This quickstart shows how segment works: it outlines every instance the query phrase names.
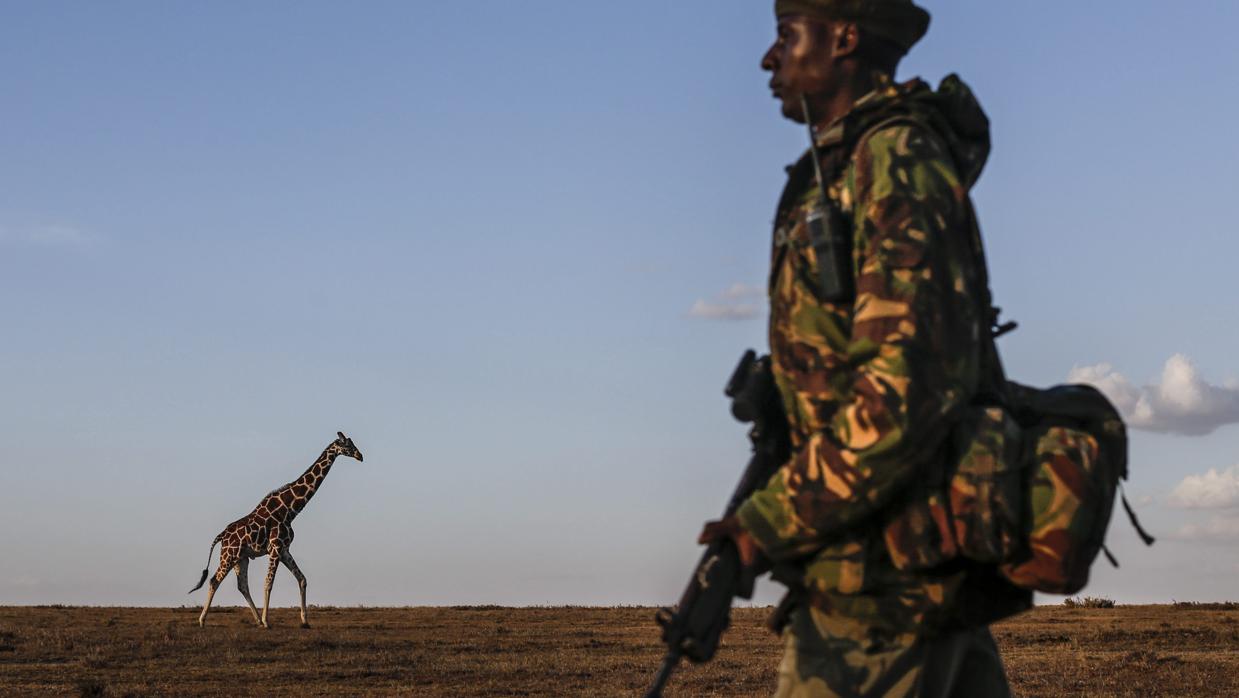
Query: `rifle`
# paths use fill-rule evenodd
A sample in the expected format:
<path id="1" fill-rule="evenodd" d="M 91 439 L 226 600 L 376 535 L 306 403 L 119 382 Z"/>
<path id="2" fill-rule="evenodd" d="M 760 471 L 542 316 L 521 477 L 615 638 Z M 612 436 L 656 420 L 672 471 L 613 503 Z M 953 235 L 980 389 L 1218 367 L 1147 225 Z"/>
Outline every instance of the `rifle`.
<path id="1" fill-rule="evenodd" d="M 722 635 L 728 626 L 732 597 L 751 598 L 758 568 L 742 566 L 737 548 L 728 537 L 712 542 L 703 553 L 676 607 L 660 609 L 655 619 L 662 628 L 662 640 L 667 644 L 668 650 L 659 673 L 645 698 L 661 698 L 663 689 L 682 657 L 686 657 L 695 663 L 708 662 L 716 652 Z M 768 355 L 758 358 L 753 350 L 747 350 L 727 384 L 723 393 L 732 400 L 731 412 L 738 421 L 754 424 L 748 433 L 752 444 L 752 455 L 724 511 L 724 518 L 733 514 L 752 492 L 763 486 L 786 460 L 789 452 L 788 430 L 781 402 L 773 380 Z"/>

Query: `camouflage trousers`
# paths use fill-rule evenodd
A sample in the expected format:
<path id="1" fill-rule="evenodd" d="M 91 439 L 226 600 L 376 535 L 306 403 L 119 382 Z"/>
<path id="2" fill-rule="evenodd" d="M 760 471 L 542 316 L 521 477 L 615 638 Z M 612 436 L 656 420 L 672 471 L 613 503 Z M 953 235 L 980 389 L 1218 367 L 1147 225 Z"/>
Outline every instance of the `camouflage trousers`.
<path id="1" fill-rule="evenodd" d="M 873 636 L 868 626 L 854 619 L 828 615 L 812 607 L 799 606 L 792 611 L 784 633 L 786 650 L 779 668 L 779 680 L 775 698 L 1009 698 L 1010 692 L 996 644 L 987 627 L 953 632 L 929 639 L 919 638 L 914 634 L 880 638 Z"/>

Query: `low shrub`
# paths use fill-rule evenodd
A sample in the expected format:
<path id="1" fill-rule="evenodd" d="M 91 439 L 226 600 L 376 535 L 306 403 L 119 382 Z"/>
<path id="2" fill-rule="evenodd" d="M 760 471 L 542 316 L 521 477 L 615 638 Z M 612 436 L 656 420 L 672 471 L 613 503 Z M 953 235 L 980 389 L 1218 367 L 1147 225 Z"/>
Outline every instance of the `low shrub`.
<path id="1" fill-rule="evenodd" d="M 1068 597 L 1063 602 L 1064 606 L 1071 608 L 1114 608 L 1116 604 L 1114 600 L 1103 597 L 1095 597 L 1088 596 L 1084 597 Z"/>

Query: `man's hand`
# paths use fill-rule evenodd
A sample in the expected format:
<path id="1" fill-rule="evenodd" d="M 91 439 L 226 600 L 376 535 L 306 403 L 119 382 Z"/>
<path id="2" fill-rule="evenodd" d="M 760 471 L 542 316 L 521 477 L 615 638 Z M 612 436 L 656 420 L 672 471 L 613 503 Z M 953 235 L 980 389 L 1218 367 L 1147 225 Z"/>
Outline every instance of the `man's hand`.
<path id="1" fill-rule="evenodd" d="M 741 525 L 738 518 L 733 515 L 722 520 L 707 522 L 698 538 L 699 543 L 705 545 L 723 538 L 730 538 L 737 547 L 742 565 L 750 567 L 762 561 L 761 551 L 755 540 Z"/>

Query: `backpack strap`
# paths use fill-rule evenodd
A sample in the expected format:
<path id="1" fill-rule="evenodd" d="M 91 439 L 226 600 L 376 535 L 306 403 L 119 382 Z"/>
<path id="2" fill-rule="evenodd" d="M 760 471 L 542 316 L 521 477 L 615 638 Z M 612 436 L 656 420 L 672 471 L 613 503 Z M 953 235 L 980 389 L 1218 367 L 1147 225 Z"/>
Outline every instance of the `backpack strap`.
<path id="1" fill-rule="evenodd" d="M 1154 537 L 1145 531 L 1139 522 L 1131 506 L 1125 496 L 1125 492 L 1121 482 L 1118 485 L 1121 501 L 1131 523 L 1144 543 L 1151 546 L 1155 541 Z"/>

